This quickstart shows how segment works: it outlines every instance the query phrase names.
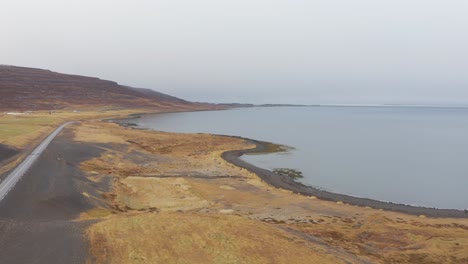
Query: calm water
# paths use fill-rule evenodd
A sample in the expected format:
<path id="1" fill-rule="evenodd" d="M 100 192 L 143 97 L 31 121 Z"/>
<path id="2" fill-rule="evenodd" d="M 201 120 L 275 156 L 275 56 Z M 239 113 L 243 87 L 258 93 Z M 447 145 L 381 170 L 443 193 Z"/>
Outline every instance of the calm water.
<path id="1" fill-rule="evenodd" d="M 217 111 L 161 114 L 149 115 L 131 121 L 143 127 L 164 131 L 185 132 L 198 132 L 241 136 L 288 145 L 296 149 L 286 154 L 276 154 L 243 156 L 244 159 L 258 166 L 270 169 L 282 167 L 300 169 L 304 174 L 303 183 L 331 191 L 386 201 L 441 208 L 468 209 L 468 109 L 442 108 L 343 107 L 279 107 L 275 108 L 251 108 Z"/>

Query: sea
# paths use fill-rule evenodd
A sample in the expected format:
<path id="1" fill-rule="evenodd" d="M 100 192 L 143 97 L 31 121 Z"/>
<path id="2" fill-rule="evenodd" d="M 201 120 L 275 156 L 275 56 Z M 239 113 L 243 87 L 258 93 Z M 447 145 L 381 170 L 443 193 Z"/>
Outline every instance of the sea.
<path id="1" fill-rule="evenodd" d="M 128 121 L 141 127 L 160 131 L 190 133 L 206 133 L 238 136 L 275 143 L 292 147 L 288 152 L 262 155 L 244 155 L 243 159 L 259 167 L 272 170 L 276 168 L 289 168 L 301 171 L 304 177 L 298 180 L 304 184 L 325 190 L 359 197 L 425 207 L 451 209 L 468 209 L 468 108 L 430 107 L 364 106 L 311 106 L 309 107 L 263 107 L 237 108 L 228 110 L 154 114 L 145 115 Z"/>

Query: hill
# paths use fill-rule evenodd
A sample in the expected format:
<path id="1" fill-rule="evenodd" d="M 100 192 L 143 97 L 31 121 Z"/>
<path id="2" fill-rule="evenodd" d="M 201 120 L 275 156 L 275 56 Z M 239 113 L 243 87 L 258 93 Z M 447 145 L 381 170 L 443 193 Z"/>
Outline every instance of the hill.
<path id="1" fill-rule="evenodd" d="M 0 65 L 0 110 L 48 110 L 87 106 L 98 107 L 146 108 L 196 107 L 201 105 L 199 104 L 190 102 L 168 95 L 148 89 L 142 89 L 124 86 L 112 81 L 102 80 L 98 78 L 66 74 L 40 69 L 11 66 Z"/>

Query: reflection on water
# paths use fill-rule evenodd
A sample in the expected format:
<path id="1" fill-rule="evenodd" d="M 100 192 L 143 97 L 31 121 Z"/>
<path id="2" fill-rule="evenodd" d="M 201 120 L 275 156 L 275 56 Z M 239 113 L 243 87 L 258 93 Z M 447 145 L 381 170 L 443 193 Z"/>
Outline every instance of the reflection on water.
<path id="1" fill-rule="evenodd" d="M 296 148 L 286 154 L 250 155 L 242 158 L 258 166 L 269 169 L 282 168 L 291 168 L 301 170 L 304 175 L 301 182 L 335 192 L 393 202 L 442 208 L 468 208 L 468 118 L 468 109 L 444 108 L 351 107 L 274 107 L 270 108 L 252 108 L 217 111 L 159 114 L 145 116 L 131 121 L 141 126 L 163 131 L 209 133 L 241 136 L 288 145 Z"/>

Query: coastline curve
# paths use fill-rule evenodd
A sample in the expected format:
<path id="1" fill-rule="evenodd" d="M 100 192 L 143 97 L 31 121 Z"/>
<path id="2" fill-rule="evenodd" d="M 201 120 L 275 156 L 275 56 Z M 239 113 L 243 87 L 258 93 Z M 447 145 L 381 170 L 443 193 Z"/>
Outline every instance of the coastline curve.
<path id="1" fill-rule="evenodd" d="M 363 207 L 370 207 L 375 209 L 379 209 L 415 215 L 421 215 L 438 218 L 468 218 L 468 216 L 463 210 L 451 209 L 443 209 L 423 207 L 387 202 L 366 198 L 362 198 L 349 195 L 336 193 L 323 190 L 314 187 L 308 186 L 296 181 L 290 177 L 278 174 L 266 169 L 260 168 L 239 158 L 246 154 L 261 154 L 266 152 L 267 145 L 271 143 L 245 138 L 232 136 L 227 137 L 240 138 L 254 144 L 255 148 L 244 150 L 235 150 L 224 152 L 221 157 L 226 161 L 236 166 L 246 169 L 260 177 L 266 183 L 274 187 L 288 190 L 306 196 L 315 196 L 319 199 L 334 202 L 341 202 L 352 205 Z"/>

